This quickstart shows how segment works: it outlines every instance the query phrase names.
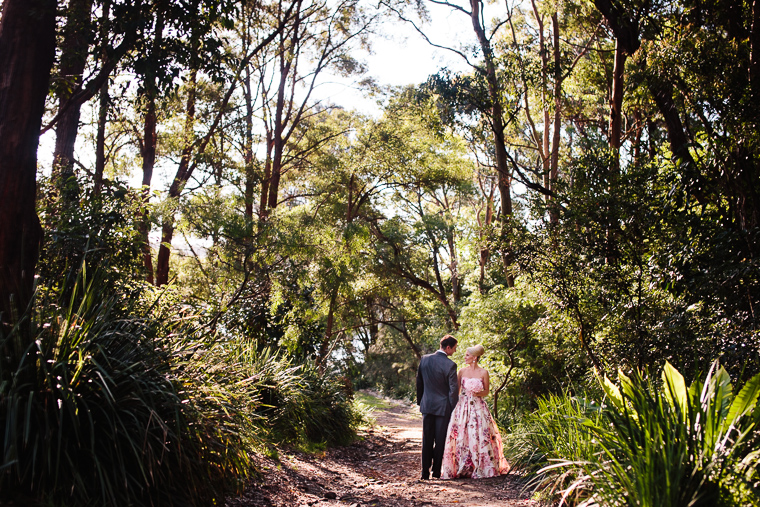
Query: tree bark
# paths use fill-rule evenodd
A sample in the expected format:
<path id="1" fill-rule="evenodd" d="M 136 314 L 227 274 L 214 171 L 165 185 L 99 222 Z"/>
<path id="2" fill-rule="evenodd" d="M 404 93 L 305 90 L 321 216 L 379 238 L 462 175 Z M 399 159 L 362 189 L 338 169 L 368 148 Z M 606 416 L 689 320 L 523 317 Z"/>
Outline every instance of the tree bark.
<path id="1" fill-rule="evenodd" d="M 271 172 L 268 179 L 268 187 L 267 208 L 275 209 L 278 203 L 279 186 L 281 177 L 285 140 L 284 134 L 288 117 L 285 113 L 285 91 L 288 78 L 290 74 L 294 57 L 292 50 L 298 43 L 300 15 L 297 15 L 294 25 L 292 47 L 287 49 L 281 43 L 280 52 L 280 79 L 275 108 L 273 140 L 273 153 L 271 167 Z M 293 96 L 291 96 L 288 110 L 292 107 Z"/>
<path id="2" fill-rule="evenodd" d="M 754 0 L 752 3 L 752 19 L 750 37 L 750 64 L 749 71 L 751 90 L 754 99 L 755 107 L 758 107 L 757 103 L 760 98 L 760 0 Z"/>
<path id="3" fill-rule="evenodd" d="M 144 122 L 144 128 L 142 148 L 142 168 L 143 172 L 142 189 L 143 208 L 139 219 L 138 230 L 140 234 L 141 248 L 144 266 L 146 270 L 146 279 L 150 284 L 154 284 L 154 273 L 149 240 L 150 226 L 150 215 L 147 207 L 150 196 L 150 191 L 153 169 L 155 164 L 157 140 L 156 125 L 155 93 L 149 92 L 147 99 L 148 100 Z"/>
<path id="4" fill-rule="evenodd" d="M 63 109 L 70 97 L 81 90 L 83 74 L 89 50 L 89 36 L 91 21 L 91 14 L 92 0 L 70 0 L 67 12 L 67 21 L 64 33 L 60 62 L 60 73 L 65 83 L 60 86 L 58 94 L 59 102 L 59 109 Z M 74 173 L 73 169 L 74 161 L 74 151 L 79 125 L 81 103 L 67 108 L 60 114 L 56 129 L 56 139 L 53 159 L 54 163 L 53 173 L 56 186 L 60 189 L 59 200 L 66 202 L 76 197 L 67 188 Z"/>
<path id="5" fill-rule="evenodd" d="M 146 270 L 148 283 L 154 284 L 154 272 L 149 240 L 150 226 L 150 218 L 147 206 L 149 201 L 152 176 L 155 163 L 157 143 L 156 119 L 156 99 L 157 93 L 155 72 L 150 68 L 145 77 L 145 91 L 146 109 L 144 123 L 144 134 L 141 148 L 143 176 L 142 185 L 143 208 L 139 222 L 138 228 L 141 238 L 141 247 L 144 266 Z M 163 28 L 164 24 L 163 15 L 159 12 L 156 19 L 155 34 L 153 46 L 154 59 L 158 56 L 157 54 L 160 50 L 163 38 Z"/>
<path id="6" fill-rule="evenodd" d="M 0 320 L 10 324 L 16 311 L 24 311 L 31 300 L 34 287 L 34 278 L 42 232 L 35 208 L 36 192 L 37 151 L 46 95 L 55 54 L 55 26 L 56 0 L 4 0 L 0 22 L 0 234 Z"/>
<path id="7" fill-rule="evenodd" d="M 471 0 L 471 21 L 482 51 L 485 62 L 485 69 L 479 69 L 485 76 L 488 84 L 489 94 L 492 103 L 491 114 L 491 123 L 494 136 L 494 145 L 499 189 L 501 200 L 502 240 L 506 242 L 502 255 L 507 283 L 509 287 L 514 287 L 514 277 L 511 273 L 511 267 L 515 258 L 507 238 L 509 223 L 512 217 L 511 182 L 511 175 L 508 168 L 506 146 L 504 131 L 503 109 L 500 92 L 500 87 L 490 42 L 486 35 L 480 20 L 481 0 Z"/>
<path id="8" fill-rule="evenodd" d="M 96 160 L 94 176 L 94 193 L 97 197 L 101 193 L 106 161 L 105 148 L 105 134 L 109 105 L 109 85 L 107 80 L 101 88 L 99 100 L 99 110 L 98 125 L 96 137 Z"/>
<path id="9" fill-rule="evenodd" d="M 244 84 L 244 92 L 246 111 L 245 121 L 244 152 L 245 176 L 245 217 L 250 225 L 253 221 L 253 209 L 254 199 L 255 177 L 253 165 L 253 117 L 252 88 L 250 68 L 247 66 Z M 253 234 L 252 226 L 248 225 L 249 237 Z"/>
<path id="10" fill-rule="evenodd" d="M 553 131 L 551 149 L 547 189 L 551 192 L 555 192 L 558 178 L 559 150 L 561 135 L 562 93 L 562 86 L 563 80 L 562 73 L 558 16 L 556 11 L 552 16 L 553 44 L 554 70 L 554 87 L 553 91 L 554 105 Z M 553 197 L 548 193 L 546 199 L 550 203 L 549 210 L 549 217 L 551 225 L 559 223 L 559 215 L 556 203 L 552 203 Z"/>
<path id="11" fill-rule="evenodd" d="M 693 180 L 696 184 L 690 186 L 690 190 L 700 205 L 706 205 L 708 201 L 702 189 L 709 187 L 703 182 L 696 164 L 688 148 L 690 142 L 673 99 L 673 88 L 671 84 L 654 78 L 649 79 L 648 86 L 660 113 L 664 118 L 669 142 L 671 146 L 671 151 L 676 160 L 684 167 L 684 174 L 688 179 Z"/>
<path id="12" fill-rule="evenodd" d="M 408 332 L 405 321 L 402 320 L 400 330 L 402 335 L 409 345 L 411 349 L 415 354 L 419 362 L 422 357 L 422 353 L 420 349 L 414 342 Z"/>
<path id="13" fill-rule="evenodd" d="M 100 195 L 105 167 L 106 162 L 105 149 L 105 134 L 109 104 L 109 81 L 106 79 L 100 89 L 99 104 L 99 115 L 96 139 L 96 158 L 94 180 L 94 193 L 96 196 Z M 101 19 L 101 40 L 105 40 L 110 10 L 110 0 L 103 1 L 103 13 Z M 107 52 L 104 47 L 101 54 L 104 65 L 107 60 Z"/>
<path id="14" fill-rule="evenodd" d="M 327 357 L 331 350 L 330 345 L 334 331 L 333 331 L 335 316 L 336 305 L 338 297 L 338 288 L 335 288 L 332 292 L 329 305 L 326 326 L 325 334 L 320 345 L 316 362 L 320 372 L 324 372 L 327 361 Z"/>
<path id="15" fill-rule="evenodd" d="M 178 202 L 181 192 L 191 175 L 190 164 L 192 154 L 195 144 L 194 128 L 196 108 L 196 92 L 197 70 L 193 69 L 190 73 L 186 109 L 186 116 L 183 136 L 184 140 L 184 146 L 181 156 L 179 166 L 168 193 L 168 200 Z M 156 266 L 156 286 L 162 286 L 168 283 L 169 271 L 169 261 L 174 229 L 174 221 L 173 214 L 169 213 L 162 225 L 162 238 L 159 248 Z"/>
<path id="16" fill-rule="evenodd" d="M 619 153 L 621 145 L 622 129 L 622 105 L 624 93 L 624 72 L 627 55 L 624 50 L 620 39 L 616 39 L 610 107 L 610 114 L 608 131 L 609 133 L 609 144 L 614 156 L 616 165 L 615 170 L 619 172 Z"/>

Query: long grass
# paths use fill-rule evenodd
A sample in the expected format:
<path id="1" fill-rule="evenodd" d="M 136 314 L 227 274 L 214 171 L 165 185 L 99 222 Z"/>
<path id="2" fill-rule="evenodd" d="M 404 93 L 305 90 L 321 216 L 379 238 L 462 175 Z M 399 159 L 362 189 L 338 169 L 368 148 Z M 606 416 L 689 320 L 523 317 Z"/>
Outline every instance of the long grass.
<path id="1" fill-rule="evenodd" d="M 123 315 L 115 297 L 105 298 L 97 289 L 97 279 L 81 276 L 65 307 L 57 301 L 44 301 L 37 305 L 35 314 L 25 314 L 10 331 L 0 335 L 0 380 L 0 426 L 3 430 L 1 490 L 3 496 L 41 497 L 57 504 L 90 505 L 139 505 L 162 501 L 166 495 L 175 493 L 162 487 L 177 482 L 181 476 L 189 477 L 189 490 L 197 489 L 191 456 L 182 447 L 183 405 L 170 379 L 171 364 L 170 351 L 156 342 L 158 328 L 148 320 Z"/>
<path id="2" fill-rule="evenodd" d="M 568 400 L 555 399 L 541 407 L 532 420 L 540 429 L 531 433 L 524 430 L 511 438 L 522 442 L 525 448 L 516 457 L 534 455 L 531 468 L 539 491 L 561 505 L 658 507 L 707 506 L 760 506 L 759 439 L 760 410 L 757 403 L 760 392 L 760 375 L 754 377 L 735 393 L 726 371 L 715 362 L 703 380 L 696 380 L 688 388 L 684 379 L 671 365 L 667 364 L 658 382 L 637 373 L 630 377 L 620 374 L 618 386 L 605 378 L 602 383 L 606 396 L 602 410 L 587 411 L 585 416 Z"/>
<path id="3" fill-rule="evenodd" d="M 598 424 L 603 417 L 600 405 L 583 396 L 559 395 L 552 394 L 537 400 L 537 409 L 520 420 L 505 437 L 505 452 L 514 470 L 527 478 L 525 488 L 535 494 L 537 499 L 551 501 L 556 498 L 583 474 L 581 467 L 566 466 L 559 470 L 546 466 L 560 462 L 583 462 L 592 458 L 601 450 L 588 425 L 588 420 Z"/>
<path id="4" fill-rule="evenodd" d="M 292 360 L 271 351 L 258 352 L 245 339 L 203 334 L 200 326 L 185 317 L 167 320 L 141 317 L 141 310 L 97 276 L 88 278 L 83 270 L 74 287 L 61 292 L 71 296 L 63 303 L 52 291 L 19 319 L 13 329 L 0 330 L 0 425 L 3 435 L 0 469 L 0 502 L 70 506 L 179 506 L 222 505 L 226 497 L 237 494 L 252 471 L 251 454 L 273 443 L 315 441 L 332 445 L 352 439 L 357 417 L 351 407 L 350 391 L 332 375 L 324 375 L 308 365 L 292 364 Z"/>

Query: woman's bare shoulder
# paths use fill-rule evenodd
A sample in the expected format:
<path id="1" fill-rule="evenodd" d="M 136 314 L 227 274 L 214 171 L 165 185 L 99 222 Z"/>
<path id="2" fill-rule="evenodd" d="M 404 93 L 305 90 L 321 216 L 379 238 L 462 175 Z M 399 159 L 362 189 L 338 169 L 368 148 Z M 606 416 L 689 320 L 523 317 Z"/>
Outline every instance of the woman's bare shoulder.
<path id="1" fill-rule="evenodd" d="M 475 373 L 470 366 L 465 366 L 459 370 L 459 375 L 463 378 L 479 378 L 476 371 Z"/>

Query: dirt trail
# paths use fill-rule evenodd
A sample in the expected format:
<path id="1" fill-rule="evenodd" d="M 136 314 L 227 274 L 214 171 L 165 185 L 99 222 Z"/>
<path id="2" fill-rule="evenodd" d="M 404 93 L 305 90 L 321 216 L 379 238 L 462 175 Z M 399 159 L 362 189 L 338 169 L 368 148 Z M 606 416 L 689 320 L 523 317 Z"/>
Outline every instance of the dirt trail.
<path id="1" fill-rule="evenodd" d="M 297 452 L 283 453 L 276 459 L 262 458 L 260 464 L 264 471 L 263 476 L 249 485 L 242 497 L 227 502 L 227 507 L 292 506 L 336 507 L 341 505 L 352 507 L 415 507 L 419 506 L 440 507 L 458 506 L 477 507 L 537 507 L 537 503 L 527 499 L 520 493 L 517 479 L 511 475 L 487 479 L 432 480 L 420 481 L 421 417 L 416 406 L 385 399 L 388 408 L 374 412 L 377 423 L 360 435 L 362 439 L 350 446 L 331 449 L 316 455 Z"/>

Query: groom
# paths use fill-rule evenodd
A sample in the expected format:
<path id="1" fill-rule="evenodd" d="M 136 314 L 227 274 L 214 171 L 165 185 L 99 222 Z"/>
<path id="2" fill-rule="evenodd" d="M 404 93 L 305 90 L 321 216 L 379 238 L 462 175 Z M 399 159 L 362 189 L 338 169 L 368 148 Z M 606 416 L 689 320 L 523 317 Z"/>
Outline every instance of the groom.
<path id="1" fill-rule="evenodd" d="M 422 455 L 422 472 L 421 479 L 426 480 L 430 478 L 430 469 L 432 461 L 432 477 L 440 478 L 444 447 L 448 426 L 452 411 L 458 401 L 459 393 L 456 364 L 448 357 L 456 351 L 457 341 L 452 335 L 445 335 L 440 342 L 440 349 L 434 353 L 422 357 L 417 374 L 417 403 L 423 416 Z"/>

